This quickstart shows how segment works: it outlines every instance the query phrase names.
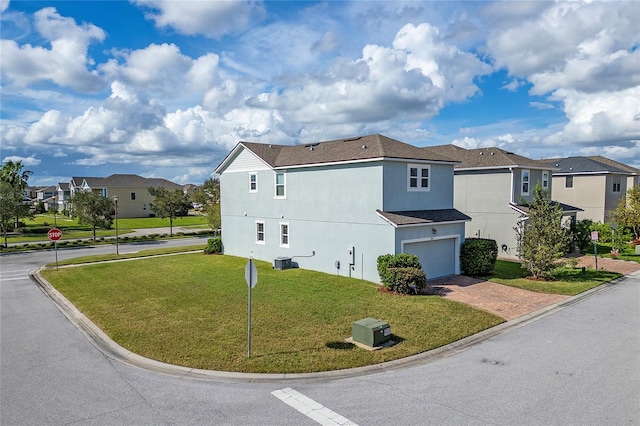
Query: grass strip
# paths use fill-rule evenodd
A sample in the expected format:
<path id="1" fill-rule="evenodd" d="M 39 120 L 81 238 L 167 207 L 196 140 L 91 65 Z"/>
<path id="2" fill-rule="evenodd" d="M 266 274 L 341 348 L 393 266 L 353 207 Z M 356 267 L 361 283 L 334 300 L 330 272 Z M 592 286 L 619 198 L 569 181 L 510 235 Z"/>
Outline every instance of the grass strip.
<path id="1" fill-rule="evenodd" d="M 588 269 L 583 272 L 581 268 L 560 268 L 553 272 L 553 280 L 548 281 L 538 280 L 534 280 L 526 278 L 529 274 L 526 270 L 522 269 L 519 263 L 501 260 L 498 260 L 492 274 L 483 278 L 490 281 L 509 286 L 536 292 L 566 295 L 576 295 L 622 276 L 622 274 L 606 271 L 597 271 Z"/>
<path id="2" fill-rule="evenodd" d="M 198 250 L 203 251 L 206 245 L 199 244 L 199 245 L 184 246 L 167 248 L 150 249 L 141 251 L 116 255 L 117 254 L 109 254 L 85 256 L 61 261 L 57 262 L 59 266 L 70 265 L 75 265 L 100 262 L 116 260 L 130 259 L 177 253 L 189 252 Z M 47 266 L 51 267 L 56 265 L 50 262 Z M 131 249 L 130 245 L 127 250 Z"/>

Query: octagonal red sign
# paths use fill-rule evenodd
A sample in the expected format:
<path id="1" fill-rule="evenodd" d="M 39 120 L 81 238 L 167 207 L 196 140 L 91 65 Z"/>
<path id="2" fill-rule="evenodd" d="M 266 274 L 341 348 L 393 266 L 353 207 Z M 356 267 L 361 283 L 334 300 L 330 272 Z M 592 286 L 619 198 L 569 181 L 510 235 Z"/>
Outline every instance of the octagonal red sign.
<path id="1" fill-rule="evenodd" d="M 47 236 L 48 234 L 48 239 L 52 241 L 57 241 L 61 239 L 62 235 L 62 231 L 56 228 L 52 228 L 54 229 L 49 230 Z"/>

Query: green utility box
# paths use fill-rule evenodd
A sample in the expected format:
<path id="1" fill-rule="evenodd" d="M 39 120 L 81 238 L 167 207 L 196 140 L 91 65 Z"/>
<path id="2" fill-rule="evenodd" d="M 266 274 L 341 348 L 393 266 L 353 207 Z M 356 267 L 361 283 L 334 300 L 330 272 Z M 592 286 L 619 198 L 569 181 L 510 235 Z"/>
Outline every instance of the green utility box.
<path id="1" fill-rule="evenodd" d="M 391 333 L 390 332 L 390 326 L 388 323 L 372 318 L 365 318 L 352 323 L 352 338 L 354 342 L 358 342 L 371 347 L 378 346 L 390 340 Z"/>

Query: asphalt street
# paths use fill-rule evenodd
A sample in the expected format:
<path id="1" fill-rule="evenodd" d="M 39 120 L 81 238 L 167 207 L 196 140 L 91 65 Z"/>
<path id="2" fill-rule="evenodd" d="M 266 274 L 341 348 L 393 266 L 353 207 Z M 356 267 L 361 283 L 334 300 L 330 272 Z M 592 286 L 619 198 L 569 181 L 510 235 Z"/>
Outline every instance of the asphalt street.
<path id="1" fill-rule="evenodd" d="M 640 414 L 640 276 L 631 276 L 568 304 L 550 314 L 512 328 L 477 344 L 438 359 L 426 359 L 404 367 L 377 370 L 346 378 L 324 378 L 251 382 L 245 379 L 197 380 L 166 375 L 127 365 L 103 354 L 60 312 L 52 301 L 28 276 L 29 271 L 54 260 L 54 253 L 50 251 L 1 255 L 0 299 L 0 425 L 185 425 L 194 424 L 229 425 L 311 425 L 315 424 L 404 425 L 610 425 L 639 424 Z M 113 251 L 113 246 L 58 251 L 59 258 Z M 144 245 L 121 245 L 121 252 L 140 250 Z M 186 239 L 154 244 L 194 244 Z"/>

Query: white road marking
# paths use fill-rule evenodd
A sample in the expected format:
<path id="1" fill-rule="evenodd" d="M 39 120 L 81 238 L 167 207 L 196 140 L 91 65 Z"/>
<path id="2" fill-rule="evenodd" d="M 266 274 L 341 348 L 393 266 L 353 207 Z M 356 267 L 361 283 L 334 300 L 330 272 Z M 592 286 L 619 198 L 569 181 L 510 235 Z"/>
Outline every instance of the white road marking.
<path id="1" fill-rule="evenodd" d="M 271 394 L 290 406 L 323 426 L 357 426 L 357 424 L 336 413 L 317 402 L 294 390 L 288 387 L 271 392 Z"/>

